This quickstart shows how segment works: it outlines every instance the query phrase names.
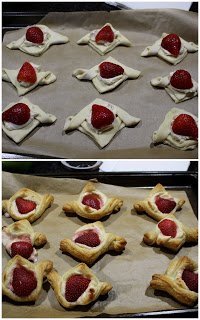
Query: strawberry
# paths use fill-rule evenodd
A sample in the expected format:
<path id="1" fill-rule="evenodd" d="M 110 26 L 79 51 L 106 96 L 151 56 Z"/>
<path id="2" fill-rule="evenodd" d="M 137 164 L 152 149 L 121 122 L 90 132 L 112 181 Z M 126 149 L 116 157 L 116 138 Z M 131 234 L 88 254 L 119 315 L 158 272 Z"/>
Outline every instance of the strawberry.
<path id="1" fill-rule="evenodd" d="M 33 247 L 31 243 L 30 242 L 22 241 L 15 241 L 17 242 L 13 242 L 11 246 L 11 257 L 13 257 L 18 254 L 19 255 L 27 259 L 30 257 L 33 251 Z"/>
<path id="2" fill-rule="evenodd" d="M 71 302 L 75 302 L 85 291 L 88 287 L 89 284 L 91 280 L 87 278 L 82 275 L 71 275 L 73 276 L 69 277 L 66 283 L 65 292 L 65 297 L 67 301 Z"/>
<path id="3" fill-rule="evenodd" d="M 182 279 L 190 290 L 196 292 L 198 292 L 198 274 L 194 273 L 194 272 L 187 269 L 185 269 L 182 274 Z"/>
<path id="4" fill-rule="evenodd" d="M 23 103 L 17 103 L 7 110 L 3 112 L 2 116 L 2 120 L 5 121 L 10 122 L 17 125 L 22 125 L 26 123 L 30 118 L 30 111 L 29 106 Z"/>
<path id="5" fill-rule="evenodd" d="M 30 212 L 36 208 L 36 203 L 34 201 L 23 199 L 22 197 L 18 197 L 17 199 L 16 197 L 16 203 L 18 210 L 21 214 L 25 214 Z"/>
<path id="6" fill-rule="evenodd" d="M 103 44 L 108 42 L 111 43 L 114 41 L 114 33 L 109 25 L 107 25 L 103 27 L 97 34 L 95 38 L 95 42 L 98 44 Z"/>
<path id="7" fill-rule="evenodd" d="M 181 41 L 178 35 L 174 34 L 170 34 L 168 35 L 162 39 L 161 46 L 168 51 L 174 56 L 177 57 L 179 54 L 181 46 Z"/>
<path id="8" fill-rule="evenodd" d="M 109 62 L 104 62 L 99 65 L 100 75 L 102 78 L 106 78 L 107 79 L 115 77 L 120 75 L 124 73 L 124 69 L 119 65 Z"/>
<path id="9" fill-rule="evenodd" d="M 25 297 L 29 296 L 32 292 L 37 286 L 37 280 L 33 271 L 26 269 L 24 266 L 20 265 L 19 266 L 15 268 L 13 272 L 12 285 L 12 290 L 17 296 L 21 297 Z"/>
<path id="10" fill-rule="evenodd" d="M 159 196 L 156 196 L 155 201 L 156 205 L 161 212 L 164 213 L 168 214 L 169 213 L 175 208 L 176 204 L 176 202 L 172 199 L 166 199 Z"/>
<path id="11" fill-rule="evenodd" d="M 198 137 L 198 128 L 196 123 L 193 117 L 187 114 L 180 114 L 180 115 L 176 117 L 172 124 L 172 131 L 176 134 L 191 137 L 194 139 L 197 139 Z"/>
<path id="12" fill-rule="evenodd" d="M 28 28 L 26 34 L 26 40 L 31 41 L 29 42 L 40 44 L 42 43 L 44 39 L 44 35 L 42 30 L 38 27 L 35 26 Z"/>
<path id="13" fill-rule="evenodd" d="M 75 241 L 77 243 L 83 244 L 90 247 L 96 247 L 100 244 L 100 240 L 98 234 L 92 230 L 85 230 L 87 231 L 83 231 L 83 233 L 76 238 Z"/>
<path id="14" fill-rule="evenodd" d="M 101 208 L 101 200 L 99 196 L 100 195 L 98 195 L 94 193 L 90 193 L 92 194 L 88 194 L 83 197 L 82 202 L 85 205 L 95 209 L 98 210 Z"/>
<path id="15" fill-rule="evenodd" d="M 177 229 L 176 223 L 174 221 L 167 219 L 165 219 L 158 223 L 159 230 L 160 229 L 163 234 L 163 235 L 168 236 L 172 236 L 170 237 L 174 238 L 176 237 Z"/>
<path id="16" fill-rule="evenodd" d="M 91 123 L 93 127 L 97 129 L 101 129 L 112 124 L 114 120 L 114 115 L 112 111 L 107 108 L 103 106 L 94 104 L 92 107 Z"/>
<path id="17" fill-rule="evenodd" d="M 22 66 L 17 76 L 17 81 L 20 82 L 26 82 L 32 84 L 34 84 L 36 82 L 37 78 L 36 73 L 34 68 L 29 62 L 25 62 Z"/>
<path id="18" fill-rule="evenodd" d="M 170 80 L 170 84 L 174 87 L 180 89 L 189 89 L 193 87 L 193 85 L 190 73 L 184 70 L 177 70 L 172 76 Z"/>

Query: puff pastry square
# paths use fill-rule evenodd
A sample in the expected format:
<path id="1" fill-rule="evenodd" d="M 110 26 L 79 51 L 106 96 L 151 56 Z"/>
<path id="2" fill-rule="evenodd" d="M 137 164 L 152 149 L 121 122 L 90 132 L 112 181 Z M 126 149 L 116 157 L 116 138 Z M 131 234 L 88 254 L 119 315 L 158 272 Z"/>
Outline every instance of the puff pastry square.
<path id="1" fill-rule="evenodd" d="M 125 239 L 112 233 L 106 233 L 103 225 L 99 220 L 98 222 L 87 224 L 77 229 L 74 235 L 72 240 L 66 239 L 61 240 L 60 245 L 60 250 L 65 253 L 69 253 L 73 256 L 81 261 L 87 263 L 85 264 L 92 265 L 96 261 L 98 257 L 108 251 L 112 250 L 118 252 L 122 252 L 125 248 L 126 243 L 127 243 Z"/>
<path id="2" fill-rule="evenodd" d="M 126 66 L 120 62 L 110 56 L 99 64 L 95 66 L 90 69 L 75 69 L 73 72 L 73 76 L 80 80 L 85 80 L 92 81 L 93 84 L 98 91 L 100 93 L 104 93 L 112 90 L 118 86 L 124 81 L 128 79 L 137 79 L 141 73 L 141 72 L 132 68 Z M 99 66 L 105 62 L 109 62 L 118 65 L 124 69 L 124 73 L 117 76 L 112 78 L 105 78 L 101 77 L 100 72 Z"/>
<path id="3" fill-rule="evenodd" d="M 23 98 L 18 102 L 13 102 L 6 106 L 3 112 L 9 109 L 15 105 L 15 104 L 22 103 L 27 105 L 30 110 L 30 119 L 23 125 L 16 125 L 10 122 L 4 121 L 2 123 L 2 128 L 3 130 L 9 138 L 11 138 L 14 142 L 19 143 L 23 140 L 38 126 L 42 124 L 51 124 L 55 122 L 57 118 L 53 115 L 45 112 L 38 106 L 31 103 L 27 98 Z"/>
<path id="4" fill-rule="evenodd" d="M 8 253 L 13 258 L 16 254 L 20 255 L 29 260 L 35 262 L 37 261 L 37 254 L 38 256 L 36 249 L 32 246 L 36 246 L 40 247 L 43 245 L 47 242 L 47 238 L 46 237 L 43 233 L 35 232 L 34 231 L 29 221 L 25 219 L 16 222 L 8 226 L 4 226 L 2 229 L 2 241 L 5 248 Z"/>
<path id="5" fill-rule="evenodd" d="M 182 199 L 179 199 L 171 196 L 159 182 L 150 192 L 149 195 L 146 199 L 136 202 L 134 205 L 134 209 L 138 212 L 144 212 L 155 220 L 158 221 L 162 220 L 164 218 L 173 218 L 176 211 L 181 209 L 186 200 Z"/>
<path id="6" fill-rule="evenodd" d="M 51 194 L 47 194 L 41 195 L 41 194 L 27 188 L 23 188 L 19 190 L 8 200 L 3 200 L 2 203 L 3 211 L 6 216 L 10 216 L 15 220 L 21 220 L 26 219 L 31 223 L 35 221 L 39 218 L 40 218 L 47 208 L 51 206 L 54 200 L 54 198 Z M 23 213 L 19 213 L 19 206 L 17 206 L 17 202 L 20 201 L 21 203 L 21 199 L 25 201 L 25 204 L 22 206 L 26 206 L 26 201 L 30 202 L 34 208 L 30 211 L 26 210 L 23 210 Z M 24 212 L 28 211 L 29 212 L 25 213 Z"/>
<path id="7" fill-rule="evenodd" d="M 125 46 L 131 46 L 131 42 L 124 36 L 118 31 L 114 29 L 114 28 L 110 23 L 106 23 L 101 29 L 97 29 L 90 32 L 81 38 L 76 44 L 83 45 L 87 44 L 98 53 L 101 55 L 105 55 L 107 53 L 111 51 L 116 47 L 120 45 Z M 107 42 L 104 44 L 100 44 L 96 43 L 95 38 L 99 31 L 105 27 L 105 26 L 109 26 L 112 30 L 114 34 L 114 40 L 111 42 Z"/>
<path id="8" fill-rule="evenodd" d="M 142 57 L 153 56 L 157 56 L 170 63 L 174 65 L 178 64 L 179 63 L 186 57 L 187 53 L 193 53 L 197 51 L 198 51 L 198 47 L 195 43 L 191 42 L 189 42 L 180 37 L 181 45 L 180 51 L 178 56 L 176 57 L 169 52 L 169 51 L 164 49 L 161 45 L 162 40 L 168 35 L 167 33 L 163 33 L 161 37 L 151 46 L 146 47 L 142 53 L 141 54 Z"/>
<path id="9" fill-rule="evenodd" d="M 68 202 L 64 204 L 63 209 L 66 212 L 75 213 L 80 216 L 86 218 L 90 220 L 98 220 L 104 217 L 105 216 L 112 214 L 111 213 L 119 211 L 122 205 L 123 205 L 123 201 L 121 199 L 115 198 L 110 198 L 96 188 L 95 184 L 91 182 L 88 182 L 83 189 L 79 196 L 77 200 Z"/>
<path id="10" fill-rule="evenodd" d="M 198 126 L 198 118 L 194 115 L 189 112 L 186 111 L 178 108 L 172 108 L 166 115 L 164 120 L 163 122 L 158 129 L 158 130 L 153 133 L 153 135 L 152 139 L 154 144 L 158 144 L 162 143 L 171 146 L 171 147 L 185 151 L 186 150 L 192 150 L 196 148 L 198 144 L 198 140 L 188 136 L 180 135 L 174 133 L 172 129 L 172 125 L 175 119 L 181 114 L 187 114 L 193 118 L 197 126 Z"/>
<path id="11" fill-rule="evenodd" d="M 197 263 L 188 257 L 184 256 L 175 259 L 171 261 L 165 273 L 163 274 L 154 274 L 150 283 L 150 285 L 153 289 L 160 290 L 166 292 L 179 302 L 185 305 L 190 306 L 194 305 L 197 301 L 198 297 L 198 272 L 197 267 L 198 269 Z"/>
<path id="12" fill-rule="evenodd" d="M 68 308 L 73 308 L 79 305 L 87 305 L 93 301 L 95 301 L 100 295 L 104 295 L 108 293 L 113 287 L 108 283 L 99 281 L 98 279 L 90 269 L 88 266 L 83 263 L 81 263 L 69 270 L 62 276 L 59 275 L 57 271 L 53 269 L 49 274 L 48 272 L 47 278 L 50 283 L 53 290 L 58 301 L 63 307 Z"/>
<path id="13" fill-rule="evenodd" d="M 45 260 L 35 264 L 32 263 L 18 255 L 17 255 L 9 261 L 6 266 L 3 273 L 2 278 L 2 293 L 9 298 L 14 301 L 21 302 L 27 302 L 36 301 L 38 298 L 42 289 L 43 279 L 51 271 L 53 267 L 53 263 L 49 260 Z"/>
<path id="14" fill-rule="evenodd" d="M 67 117 L 64 127 L 64 131 L 68 132 L 76 129 L 92 138 L 97 145 L 102 148 L 109 144 L 116 134 L 119 131 L 126 126 L 131 127 L 137 125 L 140 121 L 140 119 L 129 115 L 126 111 L 119 107 L 104 100 L 100 99 L 96 99 L 86 106 L 78 113 L 74 116 Z M 91 123 L 91 118 L 92 106 L 96 104 L 103 106 L 112 111 L 114 115 L 114 120 L 111 126 L 110 126 L 104 130 L 99 130 L 93 127 Z"/>
<path id="15" fill-rule="evenodd" d="M 53 45 L 59 44 L 66 43 L 69 41 L 68 37 L 62 35 L 52 30 L 48 27 L 44 25 L 36 25 L 32 26 L 28 26 L 25 30 L 25 34 L 19 39 L 15 41 L 13 41 L 7 45 L 7 48 L 12 49 L 17 49 L 21 50 L 21 51 L 33 56 L 38 56 L 42 55 L 45 51 L 47 51 L 50 46 Z M 31 27 L 36 27 L 40 29 L 43 33 L 43 42 L 39 44 L 31 42 L 26 39 L 26 31 Z"/>
<path id="16" fill-rule="evenodd" d="M 52 83 L 56 81 L 56 76 L 50 71 L 43 71 L 40 65 L 37 65 L 31 62 L 29 62 L 35 70 L 37 79 L 35 83 L 31 84 L 28 86 L 24 86 L 18 82 L 17 77 L 19 72 L 21 68 L 13 70 L 8 69 L 4 68 L 2 70 L 2 77 L 3 81 L 9 82 L 13 84 L 13 85 L 16 89 L 19 96 L 25 95 L 27 93 L 32 90 L 39 85 L 47 85 Z"/>

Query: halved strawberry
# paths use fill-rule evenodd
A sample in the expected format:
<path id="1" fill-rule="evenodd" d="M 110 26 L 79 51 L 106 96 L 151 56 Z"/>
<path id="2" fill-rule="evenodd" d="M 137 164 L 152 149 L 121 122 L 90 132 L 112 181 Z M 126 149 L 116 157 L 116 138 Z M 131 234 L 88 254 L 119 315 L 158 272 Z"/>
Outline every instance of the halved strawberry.
<path id="1" fill-rule="evenodd" d="M 16 201 L 16 205 L 18 209 L 18 210 L 21 214 L 25 214 L 30 212 L 35 209 L 37 205 L 34 201 L 24 199 L 21 197 L 17 197 L 15 201 Z"/>
<path id="2" fill-rule="evenodd" d="M 95 38 L 95 42 L 98 44 L 103 44 L 107 42 L 112 43 L 114 40 L 114 33 L 109 25 L 107 25 L 103 27 L 97 34 Z"/>
<path id="3" fill-rule="evenodd" d="M 108 126 L 112 124 L 115 118 L 115 117 L 112 111 L 105 107 L 100 105 L 95 104 L 92 106 L 91 123 L 95 129 L 101 129 Z"/>
<path id="4" fill-rule="evenodd" d="M 181 45 L 181 41 L 178 35 L 174 34 L 170 34 L 168 35 L 162 39 L 161 46 L 168 51 L 173 55 L 176 57 L 178 56 L 180 51 Z"/>
<path id="5" fill-rule="evenodd" d="M 180 89 L 189 89 L 193 87 L 193 85 L 190 73 L 184 70 L 177 70 L 177 71 L 173 73 L 172 77 L 170 79 L 170 84 L 174 87 Z"/>
<path id="6" fill-rule="evenodd" d="M 67 301 L 71 302 L 75 302 L 85 291 L 88 287 L 91 280 L 87 278 L 82 275 L 71 275 L 73 276 L 69 277 L 66 283 L 65 292 L 65 297 Z"/>
<path id="7" fill-rule="evenodd" d="M 100 75 L 102 78 L 106 78 L 107 79 L 115 77 L 120 75 L 124 73 L 124 69 L 119 65 L 109 62 L 104 62 L 99 65 Z"/>
<path id="8" fill-rule="evenodd" d="M 99 196 L 100 195 L 98 195 L 94 193 L 90 193 L 90 194 L 85 195 L 82 200 L 82 202 L 83 204 L 95 209 L 98 210 L 101 208 L 101 200 Z"/>
<path id="9" fill-rule="evenodd" d="M 23 103 L 17 103 L 7 110 L 2 113 L 2 120 L 8 122 L 10 122 L 17 125 L 22 125 L 26 123 L 30 118 L 30 111 L 29 106 Z"/>
<path id="10" fill-rule="evenodd" d="M 17 242 L 13 242 L 11 246 L 11 257 L 13 257 L 18 254 L 19 255 L 27 259 L 30 257 L 33 251 L 33 247 L 31 243 L 30 242 L 20 241 L 15 241 Z"/>
<path id="11" fill-rule="evenodd" d="M 21 265 L 17 267 L 16 267 L 13 272 L 13 276 L 11 286 L 12 284 L 12 290 L 17 296 L 21 297 L 25 297 L 29 296 L 32 292 L 37 286 L 37 280 L 33 271 L 28 269 Z"/>
<path id="12" fill-rule="evenodd" d="M 100 240 L 98 234 L 92 230 L 84 230 L 86 231 L 82 231 L 80 235 L 75 239 L 75 242 L 78 243 L 86 245 L 90 247 L 96 247 L 100 244 Z"/>
<path id="13" fill-rule="evenodd" d="M 158 206 L 159 211 L 161 211 L 163 213 L 168 214 L 176 207 L 176 203 L 173 199 L 169 199 L 163 198 L 159 196 L 156 196 L 155 201 L 157 208 Z"/>
<path id="14" fill-rule="evenodd" d="M 187 269 L 185 269 L 182 274 L 182 279 L 190 290 L 196 292 L 198 292 L 198 274 L 193 272 L 194 271 L 191 271 Z"/>
<path id="15" fill-rule="evenodd" d="M 177 227 L 175 222 L 171 220 L 167 219 L 163 219 L 162 221 L 158 223 L 158 226 L 161 231 L 164 234 L 162 235 L 168 236 L 172 236 L 170 237 L 175 238 L 177 233 Z"/>
<path id="16" fill-rule="evenodd" d="M 39 27 L 35 26 L 28 28 L 26 32 L 26 40 L 27 40 L 33 43 L 41 44 L 44 40 L 44 36 L 43 32 Z"/>
<path id="17" fill-rule="evenodd" d="M 37 81 L 37 77 L 36 72 L 34 68 L 29 62 L 25 62 L 22 66 L 17 76 L 17 81 L 20 82 L 24 82 L 28 83 L 33 84 Z"/>
<path id="18" fill-rule="evenodd" d="M 184 136 L 192 137 L 193 139 L 197 139 L 198 137 L 198 128 L 196 123 L 193 117 L 187 114 L 180 114 L 180 115 L 176 117 L 172 124 L 172 131 L 176 134 Z"/>

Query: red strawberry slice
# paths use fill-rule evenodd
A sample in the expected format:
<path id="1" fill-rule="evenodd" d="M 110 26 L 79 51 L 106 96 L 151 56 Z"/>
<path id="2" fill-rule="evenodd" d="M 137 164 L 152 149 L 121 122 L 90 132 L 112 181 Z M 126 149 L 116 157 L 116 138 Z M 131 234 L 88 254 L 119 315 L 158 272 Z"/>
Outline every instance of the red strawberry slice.
<path id="1" fill-rule="evenodd" d="M 176 206 L 176 202 L 172 199 L 166 199 L 159 196 L 156 196 L 155 201 L 156 205 L 161 212 L 167 214 L 171 212 L 175 207 Z"/>
<path id="2" fill-rule="evenodd" d="M 158 223 L 159 230 L 160 229 L 163 234 L 163 235 L 168 236 L 172 236 L 170 237 L 174 238 L 176 237 L 177 229 L 176 223 L 174 221 L 167 219 L 165 219 Z"/>
<path id="3" fill-rule="evenodd" d="M 32 84 L 34 84 L 37 80 L 36 72 L 34 68 L 29 62 L 25 62 L 22 66 L 17 76 L 17 81 L 20 82 L 26 82 Z"/>
<path id="4" fill-rule="evenodd" d="M 33 247 L 31 243 L 30 242 L 20 241 L 15 241 L 17 242 L 13 242 L 11 246 L 11 256 L 13 257 L 18 254 L 19 255 L 27 259 L 30 257 L 33 251 Z"/>
<path id="5" fill-rule="evenodd" d="M 37 286 L 37 280 L 33 271 L 26 269 L 25 267 L 20 265 L 21 266 L 16 267 L 13 272 L 12 285 L 12 290 L 17 296 L 21 297 L 25 297 L 29 296 L 32 292 Z"/>
<path id="6" fill-rule="evenodd" d="M 92 230 L 86 230 L 82 232 L 81 233 L 75 240 L 76 244 L 77 243 L 83 244 L 90 247 L 96 247 L 100 244 L 100 240 L 98 234 Z"/>
<path id="7" fill-rule="evenodd" d="M 26 123 L 30 118 L 30 111 L 29 106 L 23 103 L 17 103 L 7 110 L 3 112 L 2 116 L 2 120 L 5 121 L 10 122 L 17 125 L 22 125 Z"/>
<path id="8" fill-rule="evenodd" d="M 109 25 L 107 25 L 103 27 L 97 34 L 95 38 L 95 42 L 98 44 L 103 44 L 107 42 L 112 43 L 114 40 L 114 33 Z"/>
<path id="9" fill-rule="evenodd" d="M 198 128 L 196 123 L 193 117 L 187 114 L 179 114 L 181 115 L 177 116 L 173 122 L 172 127 L 172 131 L 176 134 L 184 136 L 193 137 L 191 138 L 197 139 L 198 137 Z"/>
<path id="10" fill-rule="evenodd" d="M 162 39 L 161 46 L 168 51 L 173 55 L 176 57 L 178 56 L 180 51 L 181 45 L 181 41 L 178 35 L 174 34 L 170 34 L 168 35 Z"/>
<path id="11" fill-rule="evenodd" d="M 16 197 L 16 203 L 18 210 L 21 214 L 25 214 L 30 212 L 35 209 L 37 205 L 34 201 L 23 199 L 22 197 L 18 197 L 17 199 Z"/>
<path id="12" fill-rule="evenodd" d="M 190 73 L 184 70 L 177 70 L 172 76 L 170 80 L 170 84 L 174 87 L 180 89 L 189 89 L 193 87 L 193 85 Z"/>
<path id="13" fill-rule="evenodd" d="M 67 301 L 71 302 L 75 302 L 85 291 L 88 287 L 89 284 L 91 280 L 81 275 L 73 275 L 67 280 L 65 290 L 65 297 Z"/>
<path id="14" fill-rule="evenodd" d="M 100 75 L 102 78 L 106 78 L 107 79 L 115 77 L 120 75 L 124 73 L 124 69 L 119 65 L 109 62 L 104 62 L 99 65 Z"/>
<path id="15" fill-rule="evenodd" d="M 34 26 L 29 28 L 28 29 L 26 33 L 26 40 L 31 41 L 29 42 L 40 44 L 42 43 L 44 39 L 44 35 L 42 30 L 38 27 Z"/>
<path id="16" fill-rule="evenodd" d="M 99 129 L 105 128 L 113 123 L 115 117 L 112 111 L 105 107 L 100 105 L 94 104 L 92 107 L 91 123 L 94 128 Z"/>
<path id="17" fill-rule="evenodd" d="M 85 205 L 95 209 L 98 210 L 100 209 L 102 205 L 101 200 L 99 196 L 100 195 L 98 195 L 94 193 L 90 193 L 90 194 L 85 195 L 82 200 L 82 203 Z"/>
<path id="18" fill-rule="evenodd" d="M 196 292 L 198 292 L 198 274 L 194 273 L 194 272 L 187 269 L 185 269 L 182 274 L 182 279 L 190 290 Z"/>

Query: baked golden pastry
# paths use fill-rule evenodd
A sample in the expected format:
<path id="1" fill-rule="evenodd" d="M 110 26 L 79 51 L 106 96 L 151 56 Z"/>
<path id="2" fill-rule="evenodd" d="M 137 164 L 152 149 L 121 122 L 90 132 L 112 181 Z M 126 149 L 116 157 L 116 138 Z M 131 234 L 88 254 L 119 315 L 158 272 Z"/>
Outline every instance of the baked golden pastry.
<path id="1" fill-rule="evenodd" d="M 100 295 L 104 295 L 108 293 L 112 288 L 110 284 L 106 282 L 100 282 L 87 265 L 83 263 L 81 263 L 76 266 L 68 271 L 61 277 L 55 269 L 54 269 L 46 276 L 51 285 L 58 301 L 63 307 L 68 308 L 72 308 L 78 305 L 86 305 L 97 299 Z"/>
<path id="2" fill-rule="evenodd" d="M 121 252 L 125 249 L 126 243 L 127 243 L 125 239 L 112 233 L 106 233 L 103 225 L 99 220 L 98 222 L 87 224 L 77 229 L 72 239 L 65 239 L 61 240 L 60 245 L 60 250 L 65 253 L 69 253 L 73 256 L 77 258 L 81 261 L 89 265 L 93 264 L 97 259 L 101 255 L 108 251 L 113 250 L 117 252 Z"/>
<path id="3" fill-rule="evenodd" d="M 28 302 L 37 300 L 42 288 L 43 278 L 47 276 L 48 272 L 52 271 L 53 265 L 52 261 L 46 260 L 42 261 L 35 264 L 32 263 L 17 254 L 16 256 L 9 261 L 6 266 L 3 273 L 2 278 L 2 293 L 14 301 L 23 302 Z"/>
<path id="4" fill-rule="evenodd" d="M 150 286 L 154 289 L 160 290 L 166 292 L 182 304 L 190 306 L 194 305 L 197 301 L 198 297 L 198 278 L 197 263 L 188 257 L 184 256 L 183 257 L 177 258 L 170 262 L 165 274 L 154 274 L 150 283 Z"/>
<path id="5" fill-rule="evenodd" d="M 157 221 L 159 221 L 166 217 L 173 217 L 176 211 L 181 209 L 181 208 L 185 202 L 185 200 L 172 197 L 165 189 L 159 182 L 150 192 L 149 195 L 146 199 L 136 202 L 134 205 L 135 210 L 138 212 L 145 212 L 151 217 Z"/>
<path id="6" fill-rule="evenodd" d="M 46 237 L 43 233 L 35 232 L 34 231 L 29 221 L 25 219 L 24 219 L 11 224 L 2 228 L 2 241 L 5 248 L 11 257 L 13 257 L 18 254 L 27 259 L 31 261 L 36 262 L 37 260 L 37 254 L 38 256 L 36 249 L 32 246 L 37 246 L 39 247 L 43 245 L 47 242 L 47 238 Z"/>
<path id="7" fill-rule="evenodd" d="M 152 246 L 157 245 L 163 247 L 165 247 L 171 250 L 176 252 L 177 251 L 185 244 L 183 243 L 193 243 L 197 244 L 198 240 L 198 228 L 192 228 L 187 226 L 183 224 L 178 220 L 174 218 L 164 218 L 156 225 L 155 229 L 151 231 L 144 234 L 143 241 L 147 244 Z"/>
<path id="8" fill-rule="evenodd" d="M 38 219 L 45 211 L 47 208 L 51 206 L 54 200 L 54 197 L 50 194 L 46 194 L 42 195 L 34 191 L 27 188 L 23 188 L 18 191 L 8 200 L 3 200 L 2 203 L 3 211 L 7 217 L 11 216 L 14 220 L 21 220 L 26 219 L 31 223 Z"/>
<path id="9" fill-rule="evenodd" d="M 108 198 L 105 194 L 101 192 L 97 189 L 96 188 L 95 184 L 91 182 L 88 182 L 83 189 L 79 196 L 77 200 L 73 201 L 70 201 L 64 204 L 63 209 L 66 212 L 76 213 L 78 215 L 85 218 L 92 220 L 98 220 L 107 215 L 109 215 L 113 212 L 119 211 L 123 203 L 124 202 L 120 199 L 116 198 Z"/>

